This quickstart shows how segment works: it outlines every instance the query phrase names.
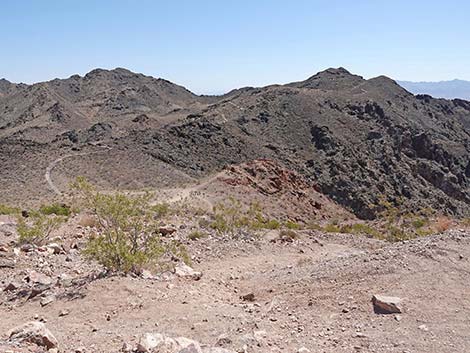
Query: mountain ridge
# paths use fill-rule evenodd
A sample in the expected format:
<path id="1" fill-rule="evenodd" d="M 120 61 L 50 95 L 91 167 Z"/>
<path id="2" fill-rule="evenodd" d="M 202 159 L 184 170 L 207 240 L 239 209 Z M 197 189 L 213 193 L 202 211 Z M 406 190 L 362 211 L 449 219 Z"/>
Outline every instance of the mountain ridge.
<path id="1" fill-rule="evenodd" d="M 467 215 L 470 207 L 470 105 L 464 101 L 436 99 L 428 96 L 415 96 L 387 77 L 381 76 L 367 80 L 342 68 L 330 68 L 299 82 L 238 89 L 221 96 L 199 96 L 171 82 L 118 68 L 113 70 L 95 69 L 82 77 L 77 75 L 19 88 L 0 98 L 0 160 L 3 164 L 4 191 L 15 190 L 20 200 L 29 192 L 39 199 L 53 196 L 44 181 L 44 171 L 48 164 L 64 155 L 78 155 L 62 162 L 64 167 L 54 169 L 64 191 L 69 179 L 83 174 L 104 188 L 158 187 L 187 175 L 186 179 L 205 177 L 230 165 L 266 158 L 304 175 L 323 193 L 363 218 L 374 218 L 379 211 L 381 198 L 406 207 L 431 207 L 449 214 Z M 99 149 L 99 145 L 109 146 L 108 150 Z"/>

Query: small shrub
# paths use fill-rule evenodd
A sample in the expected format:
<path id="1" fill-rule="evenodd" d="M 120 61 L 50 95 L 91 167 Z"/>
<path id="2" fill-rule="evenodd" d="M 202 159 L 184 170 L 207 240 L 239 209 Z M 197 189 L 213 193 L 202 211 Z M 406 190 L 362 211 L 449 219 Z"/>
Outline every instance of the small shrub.
<path id="1" fill-rule="evenodd" d="M 220 233 L 229 233 L 234 234 L 236 230 L 241 229 L 257 230 L 266 229 L 279 229 L 281 226 L 280 222 L 276 220 L 267 218 L 262 213 L 260 205 L 255 202 L 250 205 L 248 209 L 244 209 L 241 202 L 231 197 L 228 201 L 215 205 L 213 209 L 213 220 L 210 225 L 210 227 Z"/>
<path id="2" fill-rule="evenodd" d="M 206 218 L 200 218 L 199 220 L 198 218 L 198 223 L 199 227 L 204 228 L 206 229 L 211 227 L 211 222 Z"/>
<path id="3" fill-rule="evenodd" d="M 370 237 L 378 238 L 382 238 L 382 233 L 378 230 L 367 224 L 361 223 L 356 223 L 351 226 L 353 235 L 354 234 L 364 234 Z"/>
<path id="4" fill-rule="evenodd" d="M 151 206 L 151 211 L 155 213 L 157 217 L 161 218 L 167 216 L 170 212 L 170 205 L 167 203 L 158 203 L 158 204 Z"/>
<path id="5" fill-rule="evenodd" d="M 48 205 L 44 205 L 40 207 L 39 212 L 43 214 L 44 215 L 53 215 L 69 217 L 71 213 L 70 207 L 67 206 L 67 205 L 55 203 L 54 204 Z"/>
<path id="6" fill-rule="evenodd" d="M 331 223 L 329 223 L 324 227 L 324 231 L 328 233 L 340 233 L 341 230 L 339 226 L 335 224 Z"/>
<path id="7" fill-rule="evenodd" d="M 294 230 L 298 230 L 302 227 L 297 223 L 293 221 L 289 220 L 285 222 L 284 225 L 287 229 Z"/>
<path id="8" fill-rule="evenodd" d="M 423 227 L 428 223 L 426 219 L 424 218 L 418 218 L 413 220 L 412 219 L 411 225 L 412 223 L 413 228 L 418 229 L 422 228 Z"/>
<path id="9" fill-rule="evenodd" d="M 207 234 L 198 230 L 194 230 L 188 235 L 188 239 L 193 240 L 197 240 L 202 239 L 207 237 Z"/>
<path id="10" fill-rule="evenodd" d="M 410 235 L 404 229 L 393 226 L 389 226 L 387 235 L 386 239 L 391 242 L 397 242 L 411 239 Z"/>
<path id="11" fill-rule="evenodd" d="M 459 222 L 463 225 L 462 226 L 466 227 L 470 227 L 470 217 L 468 217 L 463 219 Z"/>
<path id="12" fill-rule="evenodd" d="M 29 218 L 28 222 L 22 217 L 18 217 L 18 224 L 17 229 L 19 236 L 19 242 L 24 245 L 25 243 L 37 245 L 39 246 L 44 244 L 48 240 L 51 233 L 60 226 L 60 224 L 64 221 L 64 217 L 54 216 L 50 217 L 39 213 L 32 213 Z"/>
<path id="13" fill-rule="evenodd" d="M 323 229 L 323 227 L 319 224 L 313 221 L 312 221 L 307 224 L 307 229 L 312 230 L 322 231 Z"/>
<path id="14" fill-rule="evenodd" d="M 8 206 L 9 205 L 0 204 L 0 215 L 12 215 L 21 213 L 21 211 L 19 208 Z"/>

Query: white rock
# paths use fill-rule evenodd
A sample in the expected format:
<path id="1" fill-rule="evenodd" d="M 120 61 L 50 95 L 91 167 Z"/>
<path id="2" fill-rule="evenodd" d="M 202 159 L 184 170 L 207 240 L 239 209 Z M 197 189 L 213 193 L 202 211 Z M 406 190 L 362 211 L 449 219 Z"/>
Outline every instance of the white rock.
<path id="1" fill-rule="evenodd" d="M 58 341 L 46 327 L 43 323 L 35 321 L 31 321 L 26 323 L 11 330 L 8 334 L 10 342 L 26 342 L 33 343 L 40 346 L 44 346 L 50 349 L 58 347 Z"/>
<path id="2" fill-rule="evenodd" d="M 51 253 L 55 254 L 59 254 L 63 251 L 62 246 L 56 243 L 51 243 L 47 245 L 47 249 L 51 251 Z"/>
<path id="3" fill-rule="evenodd" d="M 178 345 L 176 341 L 162 334 L 158 333 L 145 333 L 140 339 L 137 348 L 137 352 L 141 353 L 162 352 L 173 352 L 178 349 Z"/>
<path id="4" fill-rule="evenodd" d="M 29 273 L 28 277 L 30 282 L 32 283 L 44 285 L 48 285 L 52 284 L 53 280 L 48 276 L 46 275 L 33 270 L 34 271 L 29 272 Z"/>
<path id="5" fill-rule="evenodd" d="M 186 278 L 190 278 L 195 280 L 199 280 L 202 276 L 202 273 L 195 270 L 183 263 L 179 263 L 175 268 L 175 274 L 179 277 Z"/>

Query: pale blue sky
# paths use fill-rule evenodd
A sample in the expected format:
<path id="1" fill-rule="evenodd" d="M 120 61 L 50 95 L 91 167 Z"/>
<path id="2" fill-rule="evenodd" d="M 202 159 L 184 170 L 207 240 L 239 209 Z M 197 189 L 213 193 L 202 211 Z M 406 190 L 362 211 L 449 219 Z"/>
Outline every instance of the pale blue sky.
<path id="1" fill-rule="evenodd" d="M 368 77 L 384 74 L 399 80 L 444 80 L 456 78 L 470 80 L 470 1 L 402 0 L 239 0 L 235 1 L 211 0 L 164 0 L 1 0 L 0 5 L 0 76 L 15 82 L 34 82 L 52 79 L 56 77 L 64 78 L 76 73 L 82 75 L 94 68 L 123 67 L 157 77 L 162 77 L 182 85 L 198 93 L 218 93 L 242 86 L 256 86 L 302 80 L 325 68 L 343 66 L 353 72 Z"/>

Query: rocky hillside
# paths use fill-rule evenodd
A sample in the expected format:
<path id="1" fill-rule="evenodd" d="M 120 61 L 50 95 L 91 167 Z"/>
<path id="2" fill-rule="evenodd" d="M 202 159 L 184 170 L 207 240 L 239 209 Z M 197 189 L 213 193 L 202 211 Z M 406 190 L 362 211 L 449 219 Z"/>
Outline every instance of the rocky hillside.
<path id="1" fill-rule="evenodd" d="M 124 69 L 92 71 L 84 77 L 74 76 L 65 80 L 55 80 L 30 86 L 13 86 L 2 83 L 0 102 L 0 161 L 4 167 L 2 171 L 2 201 L 41 199 L 54 196 L 43 175 L 49 166 L 60 190 L 65 190 L 68 180 L 78 174 L 84 174 L 104 187 L 138 188 L 160 186 L 162 181 L 168 184 L 211 175 L 227 166 L 262 158 L 270 159 L 309 178 L 318 190 L 363 218 L 374 218 L 382 198 L 408 207 L 431 207 L 456 215 L 467 215 L 470 207 L 470 102 L 459 100 L 434 99 L 429 96 L 414 96 L 389 78 L 377 77 L 368 81 L 341 68 L 323 71 L 302 82 L 236 90 L 219 97 L 201 97 L 167 81 L 132 73 Z"/>

